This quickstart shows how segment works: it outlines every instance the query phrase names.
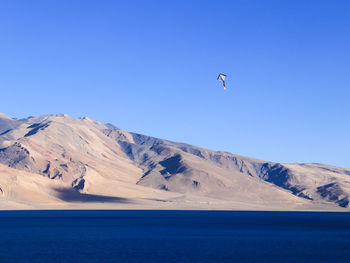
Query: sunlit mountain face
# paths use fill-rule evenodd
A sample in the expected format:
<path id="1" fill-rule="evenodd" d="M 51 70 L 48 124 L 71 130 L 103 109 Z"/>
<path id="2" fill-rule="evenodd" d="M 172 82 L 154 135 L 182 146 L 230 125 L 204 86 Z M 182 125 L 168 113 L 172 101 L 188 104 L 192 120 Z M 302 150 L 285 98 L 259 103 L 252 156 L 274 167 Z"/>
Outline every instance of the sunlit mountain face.
<path id="1" fill-rule="evenodd" d="M 286 164 L 264 161 L 225 152 L 214 151 L 182 143 L 174 142 L 122 130 L 110 124 L 105 124 L 86 117 L 77 119 L 64 114 L 39 116 L 22 119 L 12 119 L 0 114 L 0 208 L 49 206 L 54 207 L 60 206 L 64 208 L 73 206 L 114 208 L 213 209 L 276 210 L 347 210 L 349 206 L 350 182 L 350 170 L 321 164 Z"/>

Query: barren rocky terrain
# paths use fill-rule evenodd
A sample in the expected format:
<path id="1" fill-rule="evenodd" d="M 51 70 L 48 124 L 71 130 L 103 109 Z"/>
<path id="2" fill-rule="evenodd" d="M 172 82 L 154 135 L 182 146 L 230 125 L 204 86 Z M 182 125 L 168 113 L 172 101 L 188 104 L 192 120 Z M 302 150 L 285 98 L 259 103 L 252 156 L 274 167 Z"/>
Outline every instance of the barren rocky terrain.
<path id="1" fill-rule="evenodd" d="M 214 151 L 182 143 L 178 143 L 121 130 L 110 124 L 105 124 L 86 117 L 77 119 L 64 114 L 39 116 L 22 119 L 12 119 L 0 113 L 0 209 L 135 209 L 221 209 L 256 210 L 290 210 L 349 211 L 350 179 L 350 170 L 321 164 L 306 164 L 302 163 L 286 164 L 258 160 L 225 152 Z"/>

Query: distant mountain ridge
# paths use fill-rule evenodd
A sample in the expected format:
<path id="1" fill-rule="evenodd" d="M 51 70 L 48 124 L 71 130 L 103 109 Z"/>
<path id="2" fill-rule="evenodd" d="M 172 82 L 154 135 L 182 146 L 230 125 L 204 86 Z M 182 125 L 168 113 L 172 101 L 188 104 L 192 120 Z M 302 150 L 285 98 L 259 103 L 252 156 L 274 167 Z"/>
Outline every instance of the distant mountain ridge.
<path id="1" fill-rule="evenodd" d="M 350 192 L 350 170 L 321 164 L 284 164 L 259 160 L 224 152 L 210 150 L 183 143 L 178 143 L 122 130 L 110 124 L 105 124 L 86 117 L 77 119 L 65 114 L 57 114 L 34 117 L 19 120 L 9 118 L 1 113 L 0 118 L 0 163 L 9 167 L 59 181 L 81 194 L 95 194 L 113 196 L 127 195 L 136 197 L 152 195 L 152 189 L 161 190 L 159 195 L 181 194 L 185 203 L 187 197 L 222 201 L 232 205 L 236 202 L 271 207 L 278 203 L 282 207 L 294 209 L 296 205 L 326 207 L 330 206 L 348 208 Z M 1 185 L 1 174 L 0 176 L 0 187 L 5 194 L 7 185 Z M 59 198 L 53 190 L 52 196 Z"/>

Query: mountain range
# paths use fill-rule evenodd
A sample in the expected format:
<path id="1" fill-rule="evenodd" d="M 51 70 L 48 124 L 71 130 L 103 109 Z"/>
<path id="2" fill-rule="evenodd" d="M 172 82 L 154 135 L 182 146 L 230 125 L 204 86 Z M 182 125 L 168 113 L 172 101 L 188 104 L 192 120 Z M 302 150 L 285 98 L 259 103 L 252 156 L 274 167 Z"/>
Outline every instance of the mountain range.
<path id="1" fill-rule="evenodd" d="M 111 124 L 105 124 L 87 117 L 75 118 L 65 114 L 57 114 L 15 119 L 0 114 L 0 209 L 163 209 L 197 209 L 258 210 L 301 210 L 324 211 L 349 211 L 350 181 L 350 169 L 315 163 L 298 163 L 288 164 L 259 160 L 230 153 L 210 150 L 183 143 L 179 143 L 122 130 Z"/>

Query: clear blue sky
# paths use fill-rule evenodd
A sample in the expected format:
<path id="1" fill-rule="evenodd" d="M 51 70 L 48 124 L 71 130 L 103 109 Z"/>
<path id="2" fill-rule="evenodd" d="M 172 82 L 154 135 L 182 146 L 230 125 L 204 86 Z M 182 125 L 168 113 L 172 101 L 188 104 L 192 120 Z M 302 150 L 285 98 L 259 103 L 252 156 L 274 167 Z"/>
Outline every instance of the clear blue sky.
<path id="1" fill-rule="evenodd" d="M 0 67 L 1 111 L 11 117 L 23 117 L 53 113 L 66 113 L 76 117 L 89 116 L 103 122 L 110 122 L 123 129 L 217 150 L 221 150 L 266 160 L 282 162 L 318 162 L 350 168 L 350 1 L 343 0 L 237 1 L 54 1 L 26 1 L 6 0 L 0 2 Z M 216 78 L 220 71 L 228 75 L 226 92 Z"/>

